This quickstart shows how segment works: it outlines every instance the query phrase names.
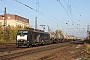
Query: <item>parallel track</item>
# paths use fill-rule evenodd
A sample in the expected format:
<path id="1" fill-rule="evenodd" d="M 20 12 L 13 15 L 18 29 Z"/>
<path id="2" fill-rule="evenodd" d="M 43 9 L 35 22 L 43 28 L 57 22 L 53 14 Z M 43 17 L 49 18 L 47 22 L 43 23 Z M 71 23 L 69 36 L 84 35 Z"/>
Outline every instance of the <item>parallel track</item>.
<path id="1" fill-rule="evenodd" d="M 64 44 L 66 43 L 62 43 L 60 44 L 56 44 L 52 46 L 52 45 L 46 47 L 44 46 L 45 47 L 35 49 L 23 51 L 19 52 L 15 52 L 6 54 L 1 54 L 0 56 L 0 60 L 13 60 L 11 59 L 15 58 L 29 54 L 35 53 L 48 50 L 54 49 L 62 47 L 69 45 L 71 44 L 68 43 Z"/>
<path id="2" fill-rule="evenodd" d="M 80 48 L 74 51 L 75 50 L 71 50 L 73 49 L 68 46 L 67 46 L 65 47 L 64 47 L 58 51 L 54 53 L 54 55 L 50 57 L 46 58 L 40 58 L 43 60 L 70 60 L 75 59 L 79 57 L 80 57 L 81 52 L 82 48 Z M 38 60 L 40 60 L 39 58 Z M 75 46 L 74 45 L 74 47 L 75 47 Z"/>

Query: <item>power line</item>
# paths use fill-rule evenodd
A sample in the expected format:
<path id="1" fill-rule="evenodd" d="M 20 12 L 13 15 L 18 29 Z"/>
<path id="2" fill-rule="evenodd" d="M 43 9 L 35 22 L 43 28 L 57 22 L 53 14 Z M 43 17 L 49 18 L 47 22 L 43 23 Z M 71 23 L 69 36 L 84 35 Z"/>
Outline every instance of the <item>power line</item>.
<path id="1" fill-rule="evenodd" d="M 38 12 L 38 13 L 52 21 L 57 24 L 58 23 L 53 20 L 49 18 L 52 18 L 56 20 L 59 21 L 58 19 L 46 14 L 42 12 Z M 13 0 L 15 1 L 31 9 L 35 11 L 37 10 L 33 8 L 17 0 Z M 61 22 L 62 22 L 62 21 L 61 20 Z"/>
<path id="2" fill-rule="evenodd" d="M 71 1 L 77 12 L 80 16 L 81 16 L 81 15 L 77 9 L 73 2 Z"/>
<path id="3" fill-rule="evenodd" d="M 13 5 L 2 0 L 1 2 L 3 2 L 3 3 L 8 5 L 14 8 L 15 9 L 16 9 L 21 12 L 27 14 L 29 17 L 30 13 L 27 13 L 25 10 L 24 12 L 22 8 L 22 10 L 19 8 L 15 6 L 13 6 Z M 32 15 L 31 14 L 31 16 L 32 16 Z"/>
<path id="4" fill-rule="evenodd" d="M 38 13 L 45 17 L 57 24 L 58 23 L 48 17 L 47 16 L 49 15 L 44 16 L 46 15 L 42 12 Z M 10 4 L 3 1 L 2 2 L 11 6 L 15 8 L 21 12 L 23 12 L 25 11 L 23 11 L 20 9 Z M 17 2 L 18 2 L 18 1 L 17 0 Z M 21 4 L 21 3 L 20 2 L 20 4 Z M 22 4 L 23 4 L 23 3 L 22 2 Z M 34 10 L 35 12 L 35 9 Z M 2 10 L 1 9 L 1 11 L 2 11 Z M 27 14 L 28 14 L 29 13 L 27 13 Z M 26 12 L 25 12 L 25 13 L 26 13 Z"/>
<path id="5" fill-rule="evenodd" d="M 23 12 L 28 14 L 30 14 L 25 11 L 23 11 L 15 6 L 12 5 L 4 1 L 1 1 L 4 3 L 14 8 L 15 8 L 21 12 Z"/>
<path id="6" fill-rule="evenodd" d="M 75 17 L 72 13 L 72 7 L 71 2 L 73 4 L 75 8 L 76 8 L 72 1 L 73 0 L 68 0 L 68 9 L 70 10 L 70 14 L 72 18 L 76 18 L 79 22 L 80 20 L 79 19 Z M 78 24 L 79 25 L 81 25 L 76 23 L 79 28 Z M 79 12 L 78 13 L 79 15 Z M 75 22 L 74 23 L 75 25 Z"/>
<path id="7" fill-rule="evenodd" d="M 63 5 L 60 0 L 57 0 L 63 8 L 73 23 L 73 20 L 71 18 Z"/>
<path id="8" fill-rule="evenodd" d="M 81 17 L 81 15 L 74 4 L 71 0 L 70 3 L 72 3 L 72 4 L 76 10 L 80 17 Z M 76 18 L 74 15 L 73 16 Z M 77 20 L 79 20 L 78 18 Z M 71 14 L 72 14 L 72 13 L 71 12 Z"/>
<path id="9" fill-rule="evenodd" d="M 44 6 L 45 7 L 43 4 L 40 3 L 38 3 L 39 1 L 36 0 L 36 2 L 33 0 L 31 0 L 37 4 L 36 7 L 37 8 L 37 5 L 38 5 L 38 11 L 39 11 L 39 7 L 41 7 L 42 9 L 47 12 L 45 9 L 42 8 L 41 6 Z M 46 15 L 58 21 L 63 22 L 64 22 L 54 17 L 50 16 L 51 14 L 48 15 L 44 13 Z M 48 11 L 52 11 L 48 9 Z M 63 18 L 62 19 L 67 20 Z M 56 14 L 55 12 L 54 14 Z M 48 12 L 48 13 L 50 13 Z M 37 3 L 38 3 L 38 4 Z M 42 12 L 41 13 L 42 13 Z"/>
<path id="10" fill-rule="evenodd" d="M 80 17 L 81 19 L 81 15 L 74 4 L 71 0 L 70 3 L 72 3 L 72 4 L 76 10 L 78 14 Z M 80 20 L 77 18 L 71 13 L 75 19 L 76 18 L 79 22 Z M 80 23 L 81 23 L 81 22 L 80 21 Z M 75 24 L 75 23 L 74 22 L 74 24 Z M 77 25 L 78 25 L 78 24 L 77 23 Z M 79 25 L 80 25 L 80 24 L 79 23 Z"/>
<path id="11" fill-rule="evenodd" d="M 38 13 L 45 17 L 57 24 L 59 24 L 57 22 L 53 20 L 46 16 L 49 16 L 44 14 L 45 13 L 40 12 Z"/>
<path id="12" fill-rule="evenodd" d="M 72 3 L 71 5 L 72 0 L 66 0 L 68 1 L 65 0 L 65 2 L 67 6 L 67 11 L 68 15 L 70 13 L 71 19 L 75 18 L 73 17 L 77 18 L 73 15 L 72 10 Z M 75 25 L 75 21 L 74 24 L 71 25 Z"/>
<path id="13" fill-rule="evenodd" d="M 17 0 L 13 0 L 15 1 L 31 9 L 35 11 L 37 11 L 35 9 L 21 2 Z"/>
<path id="14" fill-rule="evenodd" d="M 58 21 L 63 22 L 66 24 L 66 22 L 68 23 L 69 21 L 66 20 L 66 19 L 59 16 L 61 18 L 67 22 L 62 21 L 54 17 L 50 16 L 51 14 L 48 15 L 44 13 L 46 15 Z M 47 13 L 50 13 L 48 11 L 50 11 L 51 12 L 52 10 L 50 10 L 48 9 L 48 11 L 45 10 L 44 8 L 46 8 L 47 9 L 42 3 L 39 3 L 39 7 L 41 7 L 44 11 L 46 11 Z M 36 2 L 34 0 L 32 0 L 34 3 L 40 2 L 38 0 L 36 0 Z M 52 13 L 57 15 L 56 13 L 52 12 Z M 37 6 L 37 5 L 36 5 Z M 43 7 L 42 6 L 43 6 Z M 43 7 L 44 7 L 44 8 Z M 41 12 L 42 13 L 42 12 Z"/>
<path id="15" fill-rule="evenodd" d="M 65 11 L 72 21 L 73 22 L 72 25 L 75 25 L 75 21 L 74 23 L 72 19 L 74 18 L 72 17 L 76 17 L 72 14 L 72 10 L 71 6 L 72 8 L 71 2 L 73 1 L 69 0 L 67 2 L 67 12 L 66 10 L 62 3 L 61 4 L 60 0 L 58 0 L 64 9 Z M 70 15 L 69 14 L 70 11 Z M 69 16 L 71 15 L 71 17 Z M 78 20 L 79 20 L 79 19 L 78 18 Z"/>
<path id="16" fill-rule="evenodd" d="M 46 17 L 52 21 L 54 21 L 55 24 L 55 21 L 49 18 L 51 18 L 56 19 L 52 17 L 51 16 L 39 11 L 38 13 L 44 16 L 45 17 Z M 37 10 L 33 8 L 17 0 L 13 0 L 15 1 L 31 9 L 35 11 Z M 57 23 L 56 22 L 56 24 L 57 24 Z"/>

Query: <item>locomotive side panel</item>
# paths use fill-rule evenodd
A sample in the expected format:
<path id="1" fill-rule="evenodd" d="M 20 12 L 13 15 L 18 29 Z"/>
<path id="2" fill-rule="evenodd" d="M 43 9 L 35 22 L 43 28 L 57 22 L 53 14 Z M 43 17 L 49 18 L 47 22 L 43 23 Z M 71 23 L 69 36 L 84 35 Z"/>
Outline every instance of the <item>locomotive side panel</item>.
<path id="1" fill-rule="evenodd" d="M 50 34 L 49 34 L 45 32 L 40 34 L 42 35 L 41 36 L 42 44 L 50 44 Z"/>
<path id="2" fill-rule="evenodd" d="M 32 45 L 40 45 L 41 43 L 41 37 L 39 32 L 33 32 L 32 35 Z"/>

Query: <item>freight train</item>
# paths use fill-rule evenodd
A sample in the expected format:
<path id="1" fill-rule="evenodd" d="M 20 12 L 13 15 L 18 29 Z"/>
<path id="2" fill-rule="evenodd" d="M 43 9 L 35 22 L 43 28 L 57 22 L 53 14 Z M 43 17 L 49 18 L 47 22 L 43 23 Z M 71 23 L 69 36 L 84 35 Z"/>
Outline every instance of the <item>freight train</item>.
<path id="1" fill-rule="evenodd" d="M 18 30 L 16 37 L 16 44 L 18 47 L 21 46 L 25 46 L 29 47 L 35 45 L 35 46 L 49 44 L 61 42 L 65 42 L 69 40 L 72 40 L 70 39 L 66 39 L 66 37 L 62 34 L 58 35 L 49 33 L 47 32 L 42 31 L 44 30 L 33 29 L 35 28 L 28 28 L 30 29 L 22 30 Z"/>

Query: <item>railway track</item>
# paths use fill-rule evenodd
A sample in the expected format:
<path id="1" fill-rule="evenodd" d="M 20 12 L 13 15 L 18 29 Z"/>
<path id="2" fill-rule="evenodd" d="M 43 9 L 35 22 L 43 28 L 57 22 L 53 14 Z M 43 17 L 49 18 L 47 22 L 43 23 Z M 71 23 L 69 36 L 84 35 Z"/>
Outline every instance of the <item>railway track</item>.
<path id="1" fill-rule="evenodd" d="M 80 60 L 81 58 L 80 59 L 81 54 L 80 56 L 81 52 L 82 48 L 83 50 L 83 45 L 81 44 L 71 44 L 61 47 L 49 50 L 42 51 L 31 54 L 26 55 L 16 59 L 17 60 L 26 60 L 24 59 L 33 60 L 77 60 L 77 58 Z M 54 47 L 54 46 L 53 45 L 53 47 Z"/>
<path id="2" fill-rule="evenodd" d="M 83 48 L 80 48 L 76 50 L 73 50 L 76 48 L 72 49 L 72 47 L 70 49 L 70 46 L 64 46 L 66 47 L 61 47 L 63 48 L 54 53 L 53 54 L 51 57 L 44 58 L 40 58 L 43 60 L 72 60 L 77 58 L 81 56 L 80 55 L 81 51 L 79 51 Z M 72 46 L 74 47 L 75 47 L 77 46 Z M 38 60 L 40 60 L 39 58 Z"/>
<path id="3" fill-rule="evenodd" d="M 3 54 L 5 52 L 10 52 L 14 50 L 20 50 L 25 48 L 17 48 L 15 43 L 9 43 L 7 44 L 0 44 L 0 54 Z"/>
<path id="4" fill-rule="evenodd" d="M 72 44 L 69 43 L 58 43 L 58 44 L 51 44 L 51 45 L 39 46 L 39 47 L 35 47 L 34 48 L 32 47 L 32 48 L 16 48 L 16 45 L 14 44 L 12 45 L 12 44 L 9 44 L 4 46 L 8 46 L 4 48 L 3 49 L 2 48 L 4 45 L 0 45 L 0 46 L 2 46 L 2 47 L 0 47 L 0 49 L 2 49 L 2 50 L 0 50 L 0 52 L 2 52 L 0 55 L 0 60 L 11 60 L 15 58 L 17 58 L 25 55 L 24 55 L 33 54 L 33 53 L 42 52 L 42 51 L 52 50 L 52 49 L 63 48 L 59 50 L 62 54 L 59 54 L 59 57 L 63 56 L 63 55 L 67 55 L 70 56 L 72 58 L 72 57 L 76 57 L 76 55 L 78 56 L 79 55 L 79 52 L 78 51 L 74 52 L 74 54 L 71 53 L 71 54 L 69 54 L 71 50 L 70 49 L 71 49 L 70 47 Z M 52 59 L 53 60 L 53 57 L 50 58 L 46 58 L 49 59 L 49 60 Z M 69 59 L 66 56 L 65 58 Z M 54 58 L 58 56 L 54 56 Z M 6 49 L 3 51 L 3 49 Z M 44 57 L 40 59 L 43 59 Z M 56 53 L 58 53 L 58 51 Z M 7 49 L 7 48 L 9 48 Z M 76 45 L 76 44 L 75 44 Z M 2 51 L 3 51 L 3 52 Z M 68 54 L 69 54 L 69 55 Z"/>
<path id="5" fill-rule="evenodd" d="M 21 49 L 18 53 L 18 51 L 10 52 L 12 53 L 1 54 L 0 56 L 0 60 L 11 60 L 15 58 L 23 56 L 29 54 L 31 54 L 43 51 L 54 49 L 62 47 L 69 45 L 71 44 L 68 43 L 62 43 L 58 44 L 54 44 L 46 46 L 43 46 L 41 49 L 40 47 L 35 49 L 25 50 L 22 51 Z"/>

